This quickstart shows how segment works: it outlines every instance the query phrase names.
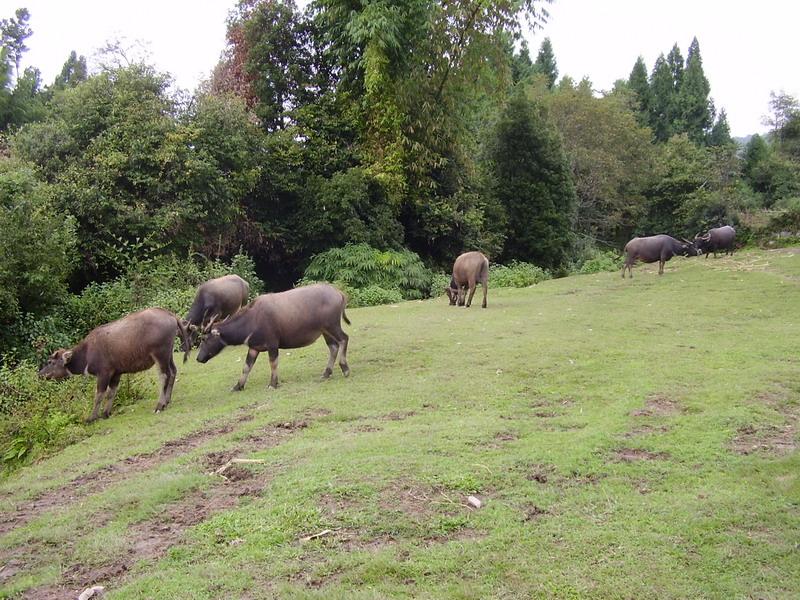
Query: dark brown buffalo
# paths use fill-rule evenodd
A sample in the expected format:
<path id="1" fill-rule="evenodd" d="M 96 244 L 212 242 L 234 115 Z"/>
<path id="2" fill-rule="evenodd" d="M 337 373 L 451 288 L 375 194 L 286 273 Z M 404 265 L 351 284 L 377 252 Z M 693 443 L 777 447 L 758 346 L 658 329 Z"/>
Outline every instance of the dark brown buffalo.
<path id="1" fill-rule="evenodd" d="M 682 241 L 667 235 L 662 234 L 653 236 L 632 239 L 625 246 L 626 257 L 622 272 L 623 279 L 627 268 L 632 279 L 632 266 L 638 259 L 646 263 L 659 262 L 659 275 L 663 274 L 665 262 L 677 255 L 686 256 L 697 256 L 697 251 L 693 244 L 687 240 Z"/>
<path id="2" fill-rule="evenodd" d="M 345 313 L 346 299 L 343 293 L 331 285 L 317 284 L 278 293 L 260 295 L 243 310 L 211 330 L 201 342 L 196 359 L 203 364 L 218 354 L 225 346 L 246 344 L 249 348 L 243 372 L 233 390 L 238 391 L 244 388 L 250 371 L 260 352 L 268 351 L 271 368 L 271 377 L 269 387 L 278 388 L 277 366 L 279 349 L 289 349 L 308 346 L 322 335 L 330 351 L 329 360 L 322 377 L 327 379 L 331 374 L 338 353 L 340 367 L 344 376 L 348 376 L 350 371 L 347 362 L 348 335 L 342 330 L 341 319 L 351 324 Z"/>
<path id="3" fill-rule="evenodd" d="M 476 289 L 477 283 L 481 283 L 483 290 L 483 298 L 482 307 L 487 308 L 487 300 L 489 269 L 489 262 L 486 256 L 479 252 L 475 251 L 462 254 L 454 262 L 450 285 L 446 290 L 451 305 L 465 306 L 465 295 L 468 288 L 469 294 L 466 300 L 466 307 L 470 307 Z"/>
<path id="4" fill-rule="evenodd" d="M 247 304 L 250 290 L 249 283 L 237 275 L 231 274 L 207 281 L 199 286 L 193 303 L 186 316 L 186 320 L 189 324 L 193 343 L 197 330 L 218 319 L 224 319 L 235 313 L 243 306 Z"/>
<path id="5" fill-rule="evenodd" d="M 160 395 L 155 411 L 162 411 L 170 401 L 177 370 L 173 357 L 173 346 L 176 335 L 180 336 L 186 362 L 190 346 L 187 328 L 180 318 L 168 311 L 160 308 L 150 308 L 129 315 L 118 320 L 95 328 L 77 345 L 70 349 L 60 349 L 54 352 L 39 372 L 40 376 L 49 379 L 61 380 L 72 375 L 89 374 L 97 378 L 96 394 L 92 413 L 89 422 L 96 420 L 102 398 L 106 396 L 106 405 L 102 415 L 105 419 L 109 416 L 122 374 L 145 371 L 157 363 L 161 378 Z"/>
<path id="6" fill-rule="evenodd" d="M 703 235 L 697 234 L 694 241 L 695 246 L 706 255 L 707 260 L 709 252 L 713 252 L 715 258 L 717 258 L 717 251 L 725 250 L 725 254 L 733 254 L 736 231 L 732 226 L 724 226 L 717 228 L 713 228 Z"/>

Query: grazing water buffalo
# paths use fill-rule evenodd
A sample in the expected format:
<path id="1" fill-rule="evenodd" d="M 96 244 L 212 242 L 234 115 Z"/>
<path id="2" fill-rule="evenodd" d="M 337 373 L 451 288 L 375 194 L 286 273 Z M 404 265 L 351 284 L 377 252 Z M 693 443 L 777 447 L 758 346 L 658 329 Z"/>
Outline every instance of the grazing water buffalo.
<path id="1" fill-rule="evenodd" d="M 697 234 L 695 238 L 694 243 L 698 250 L 704 252 L 707 260 L 709 252 L 713 252 L 716 259 L 717 257 L 717 251 L 725 250 L 725 254 L 733 254 L 734 250 L 734 242 L 736 233 L 734 228 L 730 226 L 725 226 L 717 228 L 712 228 L 704 235 Z"/>
<path id="2" fill-rule="evenodd" d="M 483 290 L 483 298 L 482 307 L 487 308 L 488 277 L 489 273 L 489 262 L 486 256 L 479 252 L 474 251 L 461 254 L 454 263 L 452 276 L 450 284 L 446 291 L 451 305 L 465 306 L 465 292 L 468 287 L 469 294 L 466 300 L 466 307 L 470 307 L 475 291 L 477 283 L 481 283 Z"/>
<path id="3" fill-rule="evenodd" d="M 632 265 L 638 260 L 648 263 L 659 261 L 659 274 L 663 274 L 665 262 L 669 260 L 675 255 L 690 256 L 697 256 L 697 250 L 693 244 L 687 240 L 679 240 L 667 235 L 662 234 L 643 238 L 637 237 L 629 241 L 625 247 L 626 257 L 622 272 L 623 279 L 627 268 L 632 279 Z"/>
<path id="4" fill-rule="evenodd" d="M 343 293 L 334 287 L 326 284 L 316 284 L 279 293 L 260 295 L 243 310 L 211 330 L 201 342 L 196 359 L 203 364 L 218 354 L 225 346 L 246 344 L 249 348 L 243 372 L 233 390 L 238 391 L 244 388 L 250 371 L 260 352 L 267 351 L 270 359 L 271 377 L 269 387 L 278 388 L 278 349 L 289 349 L 308 346 L 322 335 L 330 351 L 329 361 L 321 377 L 328 378 L 331 374 L 338 353 L 340 367 L 344 376 L 348 376 L 350 371 L 347 362 L 348 335 L 342 330 L 341 319 L 351 324 L 345 313 L 346 299 Z"/>
<path id="5" fill-rule="evenodd" d="M 199 286 L 191 308 L 186 316 L 186 320 L 189 324 L 193 343 L 199 329 L 218 319 L 224 319 L 236 312 L 247 303 L 250 289 L 247 281 L 235 274 L 231 274 L 207 281 Z"/>
<path id="6" fill-rule="evenodd" d="M 93 329 L 79 344 L 70 349 L 60 349 L 54 352 L 39 372 L 40 376 L 49 379 L 61 380 L 72 375 L 91 374 L 97 378 L 96 394 L 92 413 L 89 422 L 96 420 L 102 398 L 106 396 L 106 405 L 103 414 L 104 419 L 109 416 L 122 374 L 144 371 L 157 363 L 161 377 L 160 395 L 155 411 L 162 411 L 170 401 L 177 370 L 173 357 L 173 343 L 177 334 L 181 338 L 185 363 L 191 346 L 187 329 L 183 321 L 171 312 L 160 308 L 150 308 Z"/>

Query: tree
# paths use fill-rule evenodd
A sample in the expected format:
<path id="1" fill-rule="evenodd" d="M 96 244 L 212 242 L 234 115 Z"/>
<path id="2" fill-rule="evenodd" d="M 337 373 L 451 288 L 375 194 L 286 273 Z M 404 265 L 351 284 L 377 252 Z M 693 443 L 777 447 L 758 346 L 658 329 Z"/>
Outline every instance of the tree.
<path id="1" fill-rule="evenodd" d="M 548 88 L 552 89 L 558 77 L 558 71 L 555 57 L 550 39 L 546 36 L 541 45 L 534 66 L 534 71 L 540 73 L 546 77 Z"/>
<path id="2" fill-rule="evenodd" d="M 24 41 L 33 34 L 28 22 L 30 15 L 29 11 L 25 8 L 21 8 L 16 10 L 14 18 L 0 20 L 0 42 L 7 52 L 8 58 L 12 61 L 15 66 L 15 73 L 17 80 L 19 77 L 20 63 L 23 55 L 28 49 Z"/>
<path id="3" fill-rule="evenodd" d="M 577 195 L 576 231 L 595 239 L 622 241 L 631 231 L 635 223 L 639 220 L 644 202 L 644 191 L 650 182 L 650 174 L 653 169 L 654 152 L 649 129 L 638 124 L 636 114 L 628 108 L 628 97 L 617 93 L 597 99 L 591 92 L 591 86 L 568 87 L 562 83 L 551 93 L 542 95 L 541 100 L 546 106 L 563 140 L 564 148 L 569 158 Z"/>
<path id="4" fill-rule="evenodd" d="M 629 76 L 627 84 L 629 89 L 633 94 L 637 105 L 637 119 L 641 125 L 645 125 L 649 123 L 648 112 L 648 107 L 652 104 L 650 85 L 648 81 L 646 66 L 642 57 L 639 56 Z"/>
<path id="5" fill-rule="evenodd" d="M 514 259 L 530 261 L 549 269 L 558 269 L 567 262 L 574 242 L 572 231 L 576 199 L 568 161 L 561 146 L 558 133 L 546 120 L 542 108 L 526 98 L 521 89 L 512 94 L 507 106 L 501 114 L 492 140 L 490 152 L 493 168 L 495 194 L 504 208 L 508 218 L 507 237 L 502 256 L 505 260 Z"/>
<path id="6" fill-rule="evenodd" d="M 677 116 L 679 121 L 677 131 L 687 133 L 689 139 L 698 144 L 704 144 L 714 122 L 713 117 L 713 105 L 709 99 L 710 85 L 704 73 L 700 53 L 699 44 L 695 36 L 690 46 L 685 69 L 680 78 L 680 82 L 677 86 L 677 100 L 679 111 Z"/>
<path id="7" fill-rule="evenodd" d="M 690 235 L 685 222 L 686 207 L 693 203 L 702 202 L 704 194 L 709 193 L 710 175 L 713 171 L 712 158 L 706 149 L 698 146 L 691 142 L 686 134 L 672 136 L 665 144 L 658 145 L 658 154 L 652 176 L 652 181 L 645 193 L 647 197 L 647 213 L 639 225 L 638 233 L 650 235 L 658 233 L 668 233 L 672 235 Z"/>
<path id="8" fill-rule="evenodd" d="M 67 87 L 74 87 L 88 78 L 88 72 L 86 59 L 82 54 L 79 58 L 74 50 L 72 50 L 59 75 L 56 76 L 53 86 L 56 89 L 63 89 Z"/>
<path id="9" fill-rule="evenodd" d="M 684 60 L 677 43 L 675 43 L 667 56 L 667 62 L 672 75 L 673 87 L 673 92 L 677 95 L 680 91 L 683 82 L 684 70 Z"/>
<path id="10" fill-rule="evenodd" d="M 769 106 L 771 110 L 771 114 L 763 118 L 763 123 L 770 127 L 771 132 L 776 136 L 779 141 L 782 141 L 785 131 L 786 125 L 795 117 L 800 114 L 800 103 L 797 99 L 783 91 L 778 94 L 771 90 Z"/>
<path id="11" fill-rule="evenodd" d="M 73 218 L 58 210 L 51 200 L 51 190 L 37 179 L 33 166 L 8 159 L 0 160 L 0 229 L 3 233 L 3 242 L 0 247 L 0 340 L 8 335 L 8 326 L 22 313 L 42 314 L 45 310 L 62 300 L 66 290 L 66 283 L 75 260 L 75 223 Z"/>
<path id="12" fill-rule="evenodd" d="M 523 38 L 519 52 L 514 52 L 510 45 L 511 57 L 511 74 L 513 83 L 517 83 L 522 80 L 530 76 L 534 71 L 534 66 L 531 59 L 527 41 Z"/>
<path id="13" fill-rule="evenodd" d="M 726 146 L 734 143 L 730 134 L 730 130 L 725 109 L 722 108 L 711 130 L 708 140 L 708 145 L 716 147 Z"/>
<path id="14" fill-rule="evenodd" d="M 651 92 L 649 110 L 649 122 L 656 140 L 663 142 L 669 139 L 673 132 L 674 96 L 674 86 L 673 71 L 662 53 L 656 60 L 650 80 L 650 88 Z"/>
<path id="15" fill-rule="evenodd" d="M 76 216 L 81 258 L 79 280 L 114 277 L 138 259 L 145 259 L 159 252 L 185 253 L 191 248 L 211 249 L 234 228 L 242 196 L 254 186 L 258 171 L 253 163 L 259 156 L 260 144 L 253 139 L 257 132 L 240 102 L 197 100 L 189 114 L 181 114 L 178 103 L 168 94 L 168 78 L 141 64 L 103 72 L 54 96 L 50 113 L 44 121 L 23 127 L 11 140 L 12 153 L 36 164 L 42 177 L 53 186 L 54 201 L 59 212 Z"/>

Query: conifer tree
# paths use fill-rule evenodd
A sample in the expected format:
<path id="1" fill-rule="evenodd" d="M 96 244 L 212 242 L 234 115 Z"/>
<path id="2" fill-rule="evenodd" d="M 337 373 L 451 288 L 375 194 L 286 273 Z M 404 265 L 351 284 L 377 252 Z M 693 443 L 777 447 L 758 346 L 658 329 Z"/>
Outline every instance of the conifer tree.
<path id="1" fill-rule="evenodd" d="M 673 71 L 662 53 L 656 60 L 650 80 L 649 124 L 657 141 L 666 141 L 673 134 L 673 125 L 672 121 L 674 98 L 674 88 Z"/>
<path id="2" fill-rule="evenodd" d="M 667 60 L 672 74 L 673 86 L 676 93 L 680 91 L 681 86 L 683 82 L 684 70 L 684 59 L 676 42 L 667 56 Z"/>
<path id="3" fill-rule="evenodd" d="M 629 88 L 634 95 L 639 107 L 639 111 L 637 114 L 637 120 L 644 125 L 649 124 L 648 109 L 651 103 L 651 92 L 648 80 L 646 66 L 642 57 L 639 56 L 631 72 L 627 83 Z"/>
<path id="4" fill-rule="evenodd" d="M 678 131 L 687 133 L 691 141 L 704 145 L 713 123 L 713 106 L 709 98 L 710 86 L 703 70 L 698 40 L 695 36 L 690 46 L 685 70 L 682 75 L 682 82 L 679 89 L 678 98 L 679 111 L 678 118 Z"/>
<path id="5" fill-rule="evenodd" d="M 569 164 L 556 129 L 547 122 L 541 108 L 526 98 L 522 89 L 517 89 L 500 117 L 490 148 L 496 186 L 496 197 L 505 209 L 508 220 L 507 237 L 503 254 L 503 258 L 530 261 L 549 269 L 562 267 L 569 258 L 573 238 L 571 233 L 576 203 L 576 195 Z"/>
<path id="6" fill-rule="evenodd" d="M 725 109 L 721 109 L 717 119 L 712 128 L 708 140 L 708 145 L 717 147 L 729 145 L 733 143 L 730 133 L 730 130 Z"/>
<path id="7" fill-rule="evenodd" d="M 551 42 L 549 38 L 545 38 L 541 45 L 537 58 L 534 64 L 534 71 L 545 75 L 549 89 L 552 89 L 558 77 L 558 71 L 554 54 Z"/>

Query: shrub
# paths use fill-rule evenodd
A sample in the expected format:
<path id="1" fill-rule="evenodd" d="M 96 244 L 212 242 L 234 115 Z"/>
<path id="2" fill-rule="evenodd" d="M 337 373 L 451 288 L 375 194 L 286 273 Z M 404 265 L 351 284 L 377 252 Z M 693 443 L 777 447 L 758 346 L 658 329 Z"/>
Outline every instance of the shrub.
<path id="1" fill-rule="evenodd" d="M 88 414 L 94 395 L 95 379 L 86 377 L 77 377 L 58 382 L 44 380 L 38 377 L 35 364 L 24 360 L 13 368 L 5 364 L 0 367 L 0 469 L 7 471 L 28 461 L 54 452 L 89 435 L 91 430 L 83 421 Z M 151 387 L 143 377 L 127 375 L 123 378 L 114 402 L 115 408 L 128 405 L 153 395 Z"/>
<path id="2" fill-rule="evenodd" d="M 445 294 L 444 290 L 449 287 L 452 276 L 444 273 L 434 273 L 432 278 L 430 291 L 429 292 L 429 297 L 438 297 Z"/>
<path id="3" fill-rule="evenodd" d="M 198 255 L 191 259 L 182 259 L 172 256 L 164 256 L 135 264 L 127 274 L 109 282 L 89 284 L 79 295 L 69 295 L 52 311 L 39 319 L 27 314 L 20 314 L 11 328 L 12 343 L 5 348 L 6 360 L 12 361 L 26 359 L 41 361 L 56 348 L 74 344 L 95 327 L 141 309 L 159 306 L 183 316 L 188 310 L 199 284 L 209 279 L 230 273 L 237 274 L 250 283 L 251 295 L 259 294 L 264 286 L 256 275 L 253 261 L 247 255 L 237 254 L 228 266 L 219 260 L 210 261 Z"/>
<path id="4" fill-rule="evenodd" d="M 341 248 L 335 248 L 316 255 L 312 259 L 299 283 L 301 285 L 316 281 L 327 281 L 336 284 L 356 303 L 358 294 L 371 290 L 362 299 L 385 297 L 387 302 L 394 302 L 399 300 L 388 300 L 399 294 L 401 300 L 419 299 L 430 295 L 433 273 L 426 268 L 417 254 L 408 250 L 394 250 L 380 251 L 366 244 L 349 244 Z"/>
<path id="5" fill-rule="evenodd" d="M 623 261 L 621 256 L 615 252 L 609 251 L 601 251 L 597 250 L 584 260 L 576 272 L 582 274 L 587 274 L 603 272 L 614 271 L 621 269 Z"/>
<path id="6" fill-rule="evenodd" d="M 537 266 L 526 262 L 511 261 L 508 265 L 490 265 L 489 283 L 490 287 L 527 287 L 551 278 L 548 272 Z"/>

